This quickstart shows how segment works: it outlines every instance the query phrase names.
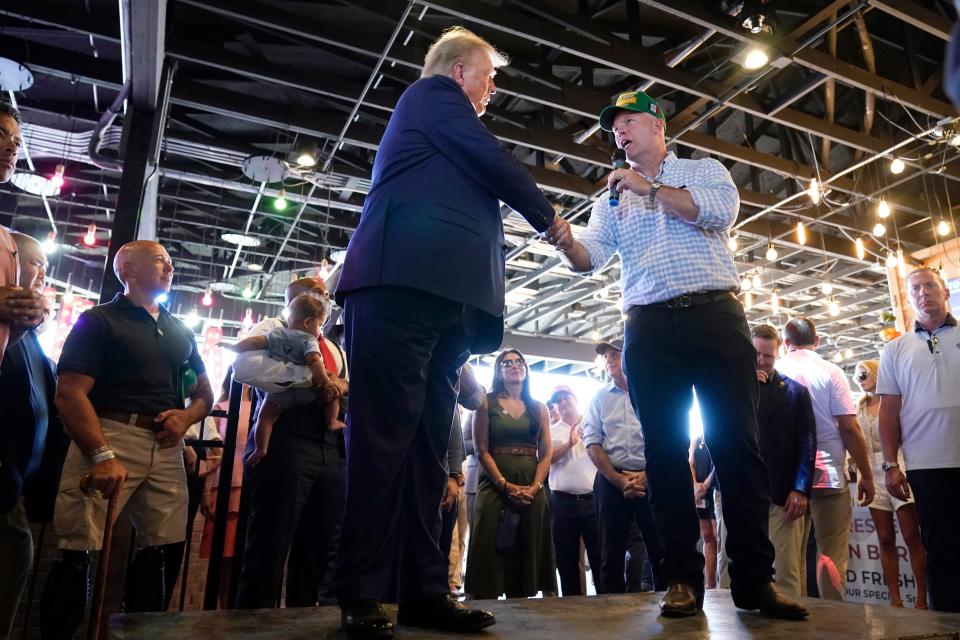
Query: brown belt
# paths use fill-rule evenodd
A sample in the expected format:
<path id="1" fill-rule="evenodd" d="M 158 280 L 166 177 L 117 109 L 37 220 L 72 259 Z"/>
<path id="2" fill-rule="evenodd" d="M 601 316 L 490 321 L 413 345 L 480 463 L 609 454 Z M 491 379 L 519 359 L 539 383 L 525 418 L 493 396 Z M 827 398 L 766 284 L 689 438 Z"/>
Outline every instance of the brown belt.
<path id="1" fill-rule="evenodd" d="M 110 411 L 102 411 L 98 413 L 99 417 L 113 421 L 154 431 L 158 431 L 162 429 L 162 423 L 158 423 L 154 421 L 155 416 L 151 415 Z"/>
<path id="2" fill-rule="evenodd" d="M 538 457 L 538 450 L 534 447 L 494 447 L 489 451 L 494 455 L 513 455 L 533 457 Z"/>

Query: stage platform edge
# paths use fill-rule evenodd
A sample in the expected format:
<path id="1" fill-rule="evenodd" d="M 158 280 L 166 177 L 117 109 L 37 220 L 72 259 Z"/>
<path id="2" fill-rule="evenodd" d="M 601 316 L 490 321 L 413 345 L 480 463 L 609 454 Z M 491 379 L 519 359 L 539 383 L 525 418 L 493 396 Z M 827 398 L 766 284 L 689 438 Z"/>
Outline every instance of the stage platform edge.
<path id="1" fill-rule="evenodd" d="M 660 617 L 658 609 L 660 594 L 648 593 L 583 597 L 498 601 L 474 601 L 469 604 L 488 609 L 497 615 L 497 624 L 478 634 L 452 634 L 398 626 L 396 638 L 443 640 L 473 638 L 484 640 L 617 640 L 621 638 L 691 640 L 711 638 L 736 640 L 757 638 L 793 640 L 848 638 L 879 640 L 960 640 L 960 615 L 811 599 L 803 600 L 812 615 L 806 622 L 772 620 L 734 608 L 727 590 L 708 591 L 703 614 L 692 618 L 670 619 Z M 306 640 L 345 639 L 339 628 L 339 608 L 328 607 L 312 609 L 304 608 L 145 614 L 117 614 L 110 617 L 107 637 L 116 640 L 181 640 L 191 638 L 211 640 L 256 640 L 277 639 Z M 387 609 L 395 617 L 395 606 Z"/>

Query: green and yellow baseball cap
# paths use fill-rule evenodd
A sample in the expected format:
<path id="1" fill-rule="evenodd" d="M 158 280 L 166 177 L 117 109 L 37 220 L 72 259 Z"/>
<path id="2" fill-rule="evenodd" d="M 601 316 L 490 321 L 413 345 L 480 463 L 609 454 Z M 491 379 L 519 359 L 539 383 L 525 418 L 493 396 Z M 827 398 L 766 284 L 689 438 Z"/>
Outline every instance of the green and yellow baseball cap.
<path id="1" fill-rule="evenodd" d="M 662 108 L 653 98 L 641 91 L 621 93 L 617 98 L 615 104 L 605 107 L 601 112 L 599 118 L 601 128 L 606 131 L 612 131 L 613 122 L 617 113 L 624 110 L 628 110 L 652 115 L 661 119 L 666 127 L 666 117 Z"/>

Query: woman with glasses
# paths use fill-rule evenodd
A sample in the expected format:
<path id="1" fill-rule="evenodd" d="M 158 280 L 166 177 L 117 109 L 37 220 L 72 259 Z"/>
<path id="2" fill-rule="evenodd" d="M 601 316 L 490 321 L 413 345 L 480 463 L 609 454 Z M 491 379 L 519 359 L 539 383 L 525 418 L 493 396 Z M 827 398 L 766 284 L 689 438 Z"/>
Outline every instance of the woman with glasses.
<path id="1" fill-rule="evenodd" d="M 550 423 L 546 407 L 532 398 L 526 364 L 520 351 L 511 349 L 500 353 L 495 362 L 492 389 L 476 413 L 474 425 L 474 445 L 482 470 L 475 504 L 464 591 L 473 599 L 495 599 L 504 593 L 508 598 L 533 596 L 540 592 L 557 592 L 547 499 L 543 490 L 551 459 Z"/>
<path id="2" fill-rule="evenodd" d="M 857 363 L 854 377 L 864 394 L 858 405 L 858 419 L 871 449 L 871 458 L 875 483 L 875 496 L 869 508 L 877 532 L 882 569 L 889 589 L 891 606 L 903 607 L 899 584 L 899 571 L 893 514 L 896 513 L 904 543 L 907 547 L 917 587 L 916 609 L 928 609 L 925 572 L 926 553 L 921 540 L 915 504 L 912 496 L 905 502 L 890 495 L 883 482 L 884 474 L 881 467 L 883 460 L 879 436 L 878 421 L 880 398 L 876 391 L 879 362 L 875 360 L 867 360 Z M 900 468 L 905 469 L 902 450 L 899 455 Z"/>

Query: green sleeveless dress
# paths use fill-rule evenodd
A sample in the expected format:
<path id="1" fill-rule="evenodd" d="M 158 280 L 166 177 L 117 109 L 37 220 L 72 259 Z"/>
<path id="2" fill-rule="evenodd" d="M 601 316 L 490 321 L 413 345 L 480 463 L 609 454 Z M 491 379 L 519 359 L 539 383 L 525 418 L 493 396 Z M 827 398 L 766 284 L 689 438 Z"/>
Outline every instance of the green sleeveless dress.
<path id="1" fill-rule="evenodd" d="M 497 551 L 496 546 L 501 510 L 508 501 L 486 474 L 482 473 L 479 480 L 469 545 L 465 583 L 465 592 L 471 595 L 498 595 L 502 594 L 532 596 L 539 591 L 557 592 L 555 563 L 553 553 L 548 502 L 544 490 L 540 491 L 531 505 L 521 511 L 518 539 L 514 552 L 508 555 Z M 489 422 L 489 450 L 499 447 L 538 447 L 537 434 L 531 434 L 529 417 L 526 412 L 517 419 L 504 412 L 494 395 L 490 393 L 487 397 Z M 531 485 L 535 475 L 537 460 L 529 456 L 496 454 L 494 458 L 500 471 L 508 482 L 522 486 Z"/>

